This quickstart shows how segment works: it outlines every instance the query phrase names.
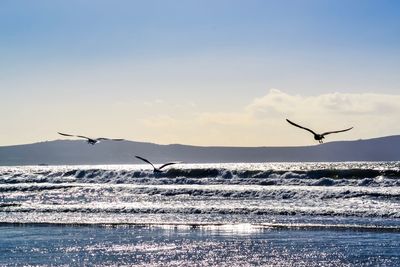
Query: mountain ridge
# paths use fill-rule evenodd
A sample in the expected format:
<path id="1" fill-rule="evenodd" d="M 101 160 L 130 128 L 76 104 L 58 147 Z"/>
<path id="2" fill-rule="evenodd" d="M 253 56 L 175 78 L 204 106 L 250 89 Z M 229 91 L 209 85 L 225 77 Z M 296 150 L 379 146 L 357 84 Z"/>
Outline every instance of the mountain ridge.
<path id="1" fill-rule="evenodd" d="M 300 146 L 270 147 L 266 146 L 258 147 L 201 146 L 174 144 L 163 145 L 147 142 L 128 141 L 116 142 L 102 142 L 94 146 L 87 145 L 83 140 L 60 140 L 46 141 L 29 144 L 6 146 L 0 147 L 0 165 L 5 166 L 46 164 L 53 165 L 120 164 L 128 164 L 139 163 L 133 155 L 141 155 L 156 163 L 160 163 L 173 160 L 178 160 L 190 163 L 267 162 L 291 162 L 300 161 L 304 162 L 343 161 L 395 161 L 400 160 L 400 135 L 389 136 L 349 141 L 337 141 L 326 143 L 320 145 Z"/>

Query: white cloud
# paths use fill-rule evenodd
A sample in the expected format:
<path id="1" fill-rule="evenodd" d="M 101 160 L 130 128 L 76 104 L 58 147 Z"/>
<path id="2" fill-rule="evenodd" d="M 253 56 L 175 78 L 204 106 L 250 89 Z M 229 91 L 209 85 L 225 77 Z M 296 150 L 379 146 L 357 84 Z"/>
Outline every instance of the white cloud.
<path id="1" fill-rule="evenodd" d="M 373 93 L 354 94 L 350 93 L 332 93 L 310 96 L 306 96 L 295 94 L 289 94 L 276 89 L 270 89 L 264 96 L 255 98 L 247 105 L 238 108 L 232 112 L 200 112 L 201 105 L 195 110 L 185 110 L 185 112 L 169 113 L 165 115 L 150 117 L 142 121 L 144 126 L 161 130 L 174 138 L 173 140 L 159 140 L 163 143 L 173 142 L 204 145 L 260 146 L 265 145 L 279 146 L 286 145 L 304 145 L 315 144 L 309 133 L 293 127 L 286 122 L 287 118 L 321 132 L 354 126 L 353 131 L 329 136 L 326 141 L 361 139 L 396 134 L 400 134 L 400 95 L 392 95 Z"/>
<path id="2" fill-rule="evenodd" d="M 310 143 L 310 137 L 307 132 L 301 133 L 296 129 L 289 129 L 290 125 L 285 122 L 286 117 L 319 131 L 335 130 L 355 126 L 354 130 L 345 134 L 330 136 L 330 140 L 367 138 L 400 133 L 400 95 L 392 95 L 373 93 L 354 94 L 350 93 L 331 93 L 312 96 L 292 95 L 276 89 L 270 89 L 266 95 L 256 98 L 248 105 L 235 112 L 221 113 L 204 113 L 197 117 L 201 122 L 213 126 L 220 126 L 221 130 L 231 130 L 233 125 L 237 127 L 236 131 L 241 133 L 241 136 L 252 135 L 251 141 L 258 145 L 267 144 L 271 145 L 300 144 Z M 259 132 L 258 137 L 253 131 Z M 223 126 L 230 126 L 229 129 Z M 227 132 L 224 134 L 232 134 Z M 297 140 L 293 142 L 289 140 Z"/>
<path id="3" fill-rule="evenodd" d="M 253 112 L 268 111 L 270 110 L 279 113 L 291 114 L 298 113 L 306 115 L 321 114 L 325 115 L 332 114 L 336 116 L 338 112 L 347 115 L 371 115 L 375 113 L 388 113 L 400 111 L 400 95 L 391 95 L 371 93 L 358 94 L 344 93 L 332 93 L 315 96 L 310 96 L 290 95 L 279 90 L 275 89 L 271 89 L 266 95 L 260 98 L 256 98 L 247 108 L 248 111 Z"/>

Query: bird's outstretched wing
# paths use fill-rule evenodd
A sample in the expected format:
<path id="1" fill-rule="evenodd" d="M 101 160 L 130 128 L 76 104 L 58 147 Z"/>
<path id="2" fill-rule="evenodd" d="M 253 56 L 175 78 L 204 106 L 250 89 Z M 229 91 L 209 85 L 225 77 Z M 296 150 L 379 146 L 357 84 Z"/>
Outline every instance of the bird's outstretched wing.
<path id="1" fill-rule="evenodd" d="M 149 161 L 146 159 L 139 156 L 134 156 L 137 158 L 151 165 L 151 167 L 152 165 L 154 169 L 155 168 L 153 164 Z"/>
<path id="2" fill-rule="evenodd" d="M 297 127 L 308 131 L 315 135 L 316 135 L 316 133 L 310 129 L 299 125 L 287 119 L 286 120 L 286 121 L 294 126 L 295 126 Z"/>
<path id="3" fill-rule="evenodd" d="M 111 140 L 112 139 L 101 137 L 100 138 L 96 138 L 96 140 L 101 141 Z"/>
<path id="4" fill-rule="evenodd" d="M 84 138 L 90 140 L 88 139 L 92 139 L 92 138 L 80 135 L 75 136 L 77 137 Z"/>
<path id="5" fill-rule="evenodd" d="M 352 127 L 348 128 L 343 130 L 333 131 L 326 132 L 321 135 L 326 135 L 334 133 L 338 133 L 348 131 L 354 128 Z"/>
<path id="6" fill-rule="evenodd" d="M 96 138 L 96 140 L 101 141 L 108 141 L 106 140 L 113 141 L 124 141 L 124 139 L 114 139 L 102 137 L 98 138 Z"/>
<path id="7" fill-rule="evenodd" d="M 165 167 L 170 165 L 182 163 L 180 162 L 168 162 L 170 163 L 166 163 L 159 167 L 159 169 L 161 169 Z"/>
<path id="8" fill-rule="evenodd" d="M 68 134 L 59 132 L 56 132 L 59 134 L 63 136 L 75 137 L 75 135 Z"/>

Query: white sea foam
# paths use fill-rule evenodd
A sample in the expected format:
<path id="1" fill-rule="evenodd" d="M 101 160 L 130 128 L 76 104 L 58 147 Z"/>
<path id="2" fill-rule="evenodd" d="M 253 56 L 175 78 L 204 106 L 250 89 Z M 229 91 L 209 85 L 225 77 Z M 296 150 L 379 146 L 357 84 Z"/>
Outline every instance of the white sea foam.
<path id="1" fill-rule="evenodd" d="M 396 162 L 364 163 L 355 162 L 353 163 L 284 163 L 262 164 L 185 164 L 175 166 L 160 174 L 155 174 L 145 165 L 65 166 L 44 166 L 0 167 L 0 222 L 17 222 L 21 219 L 27 223 L 50 221 L 57 217 L 59 222 L 70 222 L 69 217 L 74 213 L 74 223 L 84 222 L 90 217 L 93 222 L 106 222 L 110 223 L 129 222 L 134 217 L 147 221 L 160 222 L 167 216 L 173 221 L 185 222 L 185 219 L 230 223 L 263 223 L 268 216 L 302 217 L 312 221 L 315 217 L 338 218 L 357 218 L 365 223 L 365 218 L 381 220 L 380 224 L 385 224 L 385 220 L 400 220 L 400 164 Z"/>

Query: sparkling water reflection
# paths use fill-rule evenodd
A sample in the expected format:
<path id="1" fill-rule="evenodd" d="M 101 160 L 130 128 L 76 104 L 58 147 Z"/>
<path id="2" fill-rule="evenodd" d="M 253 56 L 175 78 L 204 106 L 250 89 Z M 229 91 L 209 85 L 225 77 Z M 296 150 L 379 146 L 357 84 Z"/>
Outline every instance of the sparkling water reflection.
<path id="1" fill-rule="evenodd" d="M 321 231 L 258 229 L 248 225 L 232 225 L 199 227 L 181 226 L 150 226 L 89 227 L 25 225 L 25 227 L 13 226 L 0 226 L 0 266 L 29 265 L 75 265 L 114 266 L 118 265 L 153 266 L 252 266 L 257 265 L 280 266 L 400 266 L 400 233 L 394 233 L 343 231 Z"/>

